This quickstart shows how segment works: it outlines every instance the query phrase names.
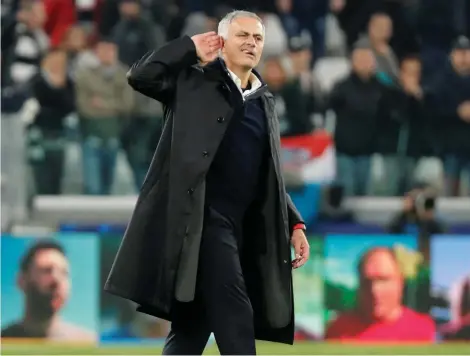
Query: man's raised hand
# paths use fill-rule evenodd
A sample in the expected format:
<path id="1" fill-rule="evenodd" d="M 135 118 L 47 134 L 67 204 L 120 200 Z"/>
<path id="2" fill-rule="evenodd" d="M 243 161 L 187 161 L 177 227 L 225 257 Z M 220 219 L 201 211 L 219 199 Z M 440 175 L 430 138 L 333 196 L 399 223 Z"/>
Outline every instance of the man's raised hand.
<path id="1" fill-rule="evenodd" d="M 214 31 L 192 36 L 191 38 L 195 45 L 198 57 L 202 63 L 207 63 L 212 61 L 216 59 L 219 51 L 223 45 L 223 41 L 222 37 L 218 35 Z"/>

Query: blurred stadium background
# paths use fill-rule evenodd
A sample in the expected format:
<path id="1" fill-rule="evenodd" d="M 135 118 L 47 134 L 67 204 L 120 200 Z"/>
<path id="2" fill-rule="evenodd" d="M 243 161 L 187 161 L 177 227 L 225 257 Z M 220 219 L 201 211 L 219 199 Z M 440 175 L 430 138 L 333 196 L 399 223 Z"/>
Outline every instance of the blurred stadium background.
<path id="1" fill-rule="evenodd" d="M 470 0 L 17 0 L 2 0 L 1 107 L 1 310 L 2 350 L 4 354 L 159 354 L 169 324 L 135 312 L 135 305 L 102 293 L 102 287 L 160 135 L 162 111 L 160 105 L 130 91 L 124 81 L 125 69 L 145 53 L 175 38 L 215 29 L 219 18 L 231 9 L 252 9 L 262 17 L 266 27 L 265 52 L 259 68 L 275 97 L 282 130 L 283 164 L 289 192 L 307 222 L 313 257 L 304 268 L 295 272 L 296 322 L 296 346 L 260 344 L 260 354 L 470 354 L 470 105 Z M 423 337 L 420 345 L 410 345 L 406 337 L 395 335 L 378 336 L 370 346 L 357 335 L 354 345 L 334 344 L 332 324 L 344 313 L 354 309 L 363 290 L 356 267 L 363 253 L 380 246 L 394 249 L 405 280 L 397 292 L 403 306 L 419 314 L 432 336 Z M 25 282 L 22 262 L 35 243 L 52 239 L 65 254 L 63 282 L 71 289 L 49 312 L 64 322 L 57 336 L 43 335 L 42 340 L 28 338 L 14 327 L 22 320 L 29 301 L 44 306 L 34 284 Z M 97 111 L 95 101 L 121 110 Z M 105 77 L 109 85 L 99 86 L 92 75 Z M 218 353 L 213 340 L 206 353 Z"/>

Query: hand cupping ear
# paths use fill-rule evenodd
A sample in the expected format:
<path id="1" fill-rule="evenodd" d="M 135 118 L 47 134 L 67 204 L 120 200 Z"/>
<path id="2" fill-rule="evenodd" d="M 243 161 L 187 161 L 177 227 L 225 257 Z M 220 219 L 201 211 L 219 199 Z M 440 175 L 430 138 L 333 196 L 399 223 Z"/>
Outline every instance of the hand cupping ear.
<path id="1" fill-rule="evenodd" d="M 192 36 L 191 38 L 195 45 L 196 49 L 197 55 L 201 62 L 204 63 L 210 62 L 216 59 L 218 55 L 219 51 L 223 46 L 224 42 L 222 37 L 212 31 L 213 32 L 209 32 Z"/>

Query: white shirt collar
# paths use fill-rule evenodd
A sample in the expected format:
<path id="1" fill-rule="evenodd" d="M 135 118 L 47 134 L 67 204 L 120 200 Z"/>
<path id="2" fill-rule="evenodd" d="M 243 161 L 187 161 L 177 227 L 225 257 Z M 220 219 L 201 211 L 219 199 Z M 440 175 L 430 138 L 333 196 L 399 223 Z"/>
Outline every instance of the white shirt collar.
<path id="1" fill-rule="evenodd" d="M 250 84 L 251 82 L 251 87 L 249 90 L 243 91 L 241 87 L 241 81 L 239 77 L 234 73 L 227 68 L 232 79 L 236 85 L 243 97 L 244 98 L 251 93 L 255 91 L 261 87 L 262 85 L 261 81 L 258 78 L 254 73 L 251 73 L 249 79 Z"/>

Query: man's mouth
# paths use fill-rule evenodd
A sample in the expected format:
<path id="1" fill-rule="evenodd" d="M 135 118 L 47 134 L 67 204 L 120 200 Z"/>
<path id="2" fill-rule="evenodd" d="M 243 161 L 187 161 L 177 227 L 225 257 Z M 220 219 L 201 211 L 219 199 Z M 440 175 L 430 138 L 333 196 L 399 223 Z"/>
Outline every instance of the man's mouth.
<path id="1" fill-rule="evenodd" d="M 255 58 L 255 53 L 253 51 L 247 50 L 242 50 L 242 52 L 249 56 L 253 58 Z"/>
<path id="2" fill-rule="evenodd" d="M 65 302 L 64 298 L 59 294 L 54 294 L 52 297 L 51 304 L 54 310 L 57 310 L 61 308 Z"/>

